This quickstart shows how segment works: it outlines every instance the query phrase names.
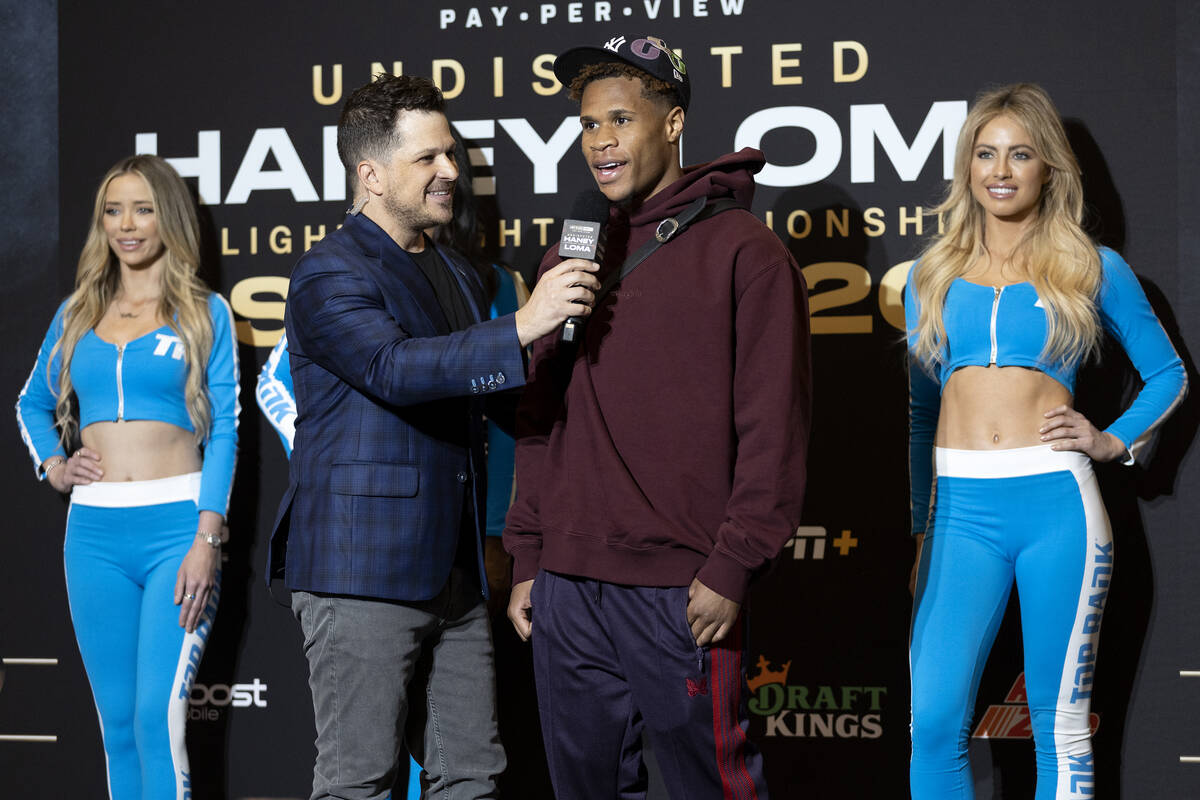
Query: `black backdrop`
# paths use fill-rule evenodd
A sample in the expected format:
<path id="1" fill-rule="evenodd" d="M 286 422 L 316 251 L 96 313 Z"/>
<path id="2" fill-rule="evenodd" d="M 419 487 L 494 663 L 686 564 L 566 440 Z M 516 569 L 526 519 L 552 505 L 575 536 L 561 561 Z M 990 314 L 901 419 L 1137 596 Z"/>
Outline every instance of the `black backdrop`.
<path id="1" fill-rule="evenodd" d="M 8 72 L 0 96 L 5 124 L 2 242 L 7 277 L 0 382 L 15 401 L 55 305 L 69 289 L 95 186 L 109 164 L 136 149 L 171 157 L 204 198 L 211 284 L 232 300 L 244 367 L 240 451 L 221 610 L 199 677 L 188 733 L 198 797 L 307 797 L 314 730 L 296 623 L 261 585 L 268 528 L 286 479 L 283 453 L 253 403 L 254 376 L 279 332 L 287 274 L 309 241 L 338 224 L 347 203 L 329 135 L 343 94 L 369 79 L 373 66 L 439 76 L 449 97 L 449 115 L 473 147 L 488 240 L 499 257 L 529 272 L 587 177 L 577 154 L 575 110 L 549 76 L 549 54 L 574 44 L 653 32 L 684 52 L 695 85 L 683 151 L 690 164 L 747 144 L 762 147 L 774 169 L 761 177 L 755 209 L 793 250 L 813 289 L 816 415 L 804 525 L 774 571 L 756 588 L 749 660 L 754 697 L 751 732 L 764 749 L 776 797 L 904 797 L 908 753 L 907 590 L 905 393 L 897 326 L 904 266 L 937 222 L 916 212 L 939 199 L 948 150 L 968 102 L 981 87 L 1016 80 L 1040 81 L 1058 101 L 1083 164 L 1094 234 L 1123 253 L 1139 275 L 1195 381 L 1200 282 L 1192 265 L 1200 203 L 1193 143 L 1200 126 L 1200 13 L 1191 2 L 1010 4 L 1004 6 L 691 0 L 519 3 L 303 2 L 281 5 L 218 2 L 192 6 L 30 4 L 4 8 L 0 45 Z M 1096 680 L 1098 797 L 1200 797 L 1200 708 L 1200 637 L 1195 633 L 1199 470 L 1192 445 L 1200 413 L 1191 399 L 1168 424 L 1150 467 L 1100 469 L 1118 552 Z M 100 797 L 104 766 L 91 698 L 69 626 L 60 565 L 64 505 L 35 482 L 14 425 L 0 455 L 10 523 L 0 564 L 0 795 Z M 972 739 L 979 797 L 1031 797 L 1032 750 L 1013 688 L 1021 672 L 1019 633 L 1010 613 L 981 687 L 976 718 L 992 737 Z M 502 720 L 513 760 L 508 797 L 546 797 L 521 649 L 500 625 Z M 1111 353 L 1079 382 L 1079 405 L 1102 423 L 1114 417 L 1130 378 L 1121 354 Z"/>

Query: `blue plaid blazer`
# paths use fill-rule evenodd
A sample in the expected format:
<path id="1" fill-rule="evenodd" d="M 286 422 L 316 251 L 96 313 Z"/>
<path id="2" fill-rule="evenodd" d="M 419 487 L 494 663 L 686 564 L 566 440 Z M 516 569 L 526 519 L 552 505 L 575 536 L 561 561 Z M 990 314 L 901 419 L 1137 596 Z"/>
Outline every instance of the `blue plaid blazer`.
<path id="1" fill-rule="evenodd" d="M 458 279 L 478 324 L 452 333 L 430 284 L 410 257 L 374 222 L 357 214 L 301 257 L 292 273 L 285 317 L 298 416 L 287 490 L 280 503 L 268 555 L 267 582 L 282 576 L 289 589 L 409 601 L 431 599 L 443 586 L 454 561 L 465 501 L 473 503 L 477 532 L 482 532 L 485 495 L 483 397 L 524 384 L 523 356 L 512 315 L 482 322 L 486 299 L 474 270 L 452 251 L 438 249 Z M 482 585 L 486 587 L 479 539 L 477 557 Z"/>

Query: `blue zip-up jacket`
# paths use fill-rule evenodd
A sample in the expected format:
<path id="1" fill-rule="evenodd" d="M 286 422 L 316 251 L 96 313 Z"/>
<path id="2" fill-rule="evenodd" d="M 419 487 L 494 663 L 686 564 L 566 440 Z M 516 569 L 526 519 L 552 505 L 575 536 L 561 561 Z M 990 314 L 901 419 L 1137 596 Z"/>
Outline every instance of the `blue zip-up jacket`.
<path id="1" fill-rule="evenodd" d="M 1052 377 L 1073 393 L 1079 363 L 1049 364 L 1039 358 L 1046 343 L 1046 311 L 1031 282 L 995 287 L 975 284 L 958 277 L 948 289 L 943 312 L 946 340 L 933 377 L 911 356 L 920 311 L 912 284 L 920 262 L 912 266 L 905 291 L 905 314 L 910 356 L 910 472 L 913 534 L 926 529 L 932 483 L 934 479 L 932 454 L 940 409 L 940 394 L 953 371 L 965 366 L 1018 366 L 1035 369 Z M 1105 430 L 1123 443 L 1130 455 L 1125 464 L 1133 464 L 1156 428 L 1187 395 L 1186 369 L 1154 313 L 1132 269 L 1115 251 L 1101 246 L 1102 281 L 1097 302 L 1101 325 L 1120 343 L 1145 384 L 1131 405 Z"/>
<path id="2" fill-rule="evenodd" d="M 81 430 L 96 421 L 157 420 L 194 432 L 184 399 L 187 368 L 183 344 L 167 325 L 120 346 L 104 341 L 91 329 L 78 341 L 72 360 L 71 378 L 79 408 Z M 231 308 L 221 296 L 213 292 L 208 299 L 214 338 L 206 370 L 211 416 L 210 432 L 203 444 L 203 461 L 198 509 L 227 514 L 236 458 L 239 379 L 238 353 Z M 53 455 L 66 456 L 55 420 L 61 354 L 53 351 L 64 329 L 65 300 L 57 311 L 46 334 L 33 369 L 20 394 L 16 406 L 18 423 L 39 478 L 44 478 L 40 465 Z"/>

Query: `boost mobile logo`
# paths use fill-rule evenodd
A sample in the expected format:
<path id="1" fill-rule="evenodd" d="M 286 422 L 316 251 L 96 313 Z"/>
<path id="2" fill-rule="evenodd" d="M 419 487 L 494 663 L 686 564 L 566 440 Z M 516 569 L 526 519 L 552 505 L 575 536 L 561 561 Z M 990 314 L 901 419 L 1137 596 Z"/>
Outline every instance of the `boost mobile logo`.
<path id="1" fill-rule="evenodd" d="M 220 684 L 208 685 L 197 683 L 192 686 L 188 700 L 189 704 L 188 717 L 193 720 L 216 720 L 220 718 L 221 711 L 227 707 L 242 708 L 256 707 L 265 709 L 268 705 L 265 694 L 269 686 L 256 677 L 252 683 L 241 683 L 232 685 Z"/>

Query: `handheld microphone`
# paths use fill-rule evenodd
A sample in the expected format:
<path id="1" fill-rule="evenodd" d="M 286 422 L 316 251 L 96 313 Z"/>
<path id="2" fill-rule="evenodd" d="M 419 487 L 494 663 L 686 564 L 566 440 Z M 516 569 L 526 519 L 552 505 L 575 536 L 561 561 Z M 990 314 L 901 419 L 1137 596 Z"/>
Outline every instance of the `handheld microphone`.
<path id="1" fill-rule="evenodd" d="M 558 254 L 562 258 L 580 258 L 600 262 L 603 257 L 605 239 L 604 227 L 608 217 L 610 202 L 600 191 L 594 189 L 582 192 L 577 196 L 569 218 L 564 219 Z M 581 334 L 583 324 L 586 318 L 571 316 L 564 323 L 559 340 L 566 343 L 576 342 Z"/>

